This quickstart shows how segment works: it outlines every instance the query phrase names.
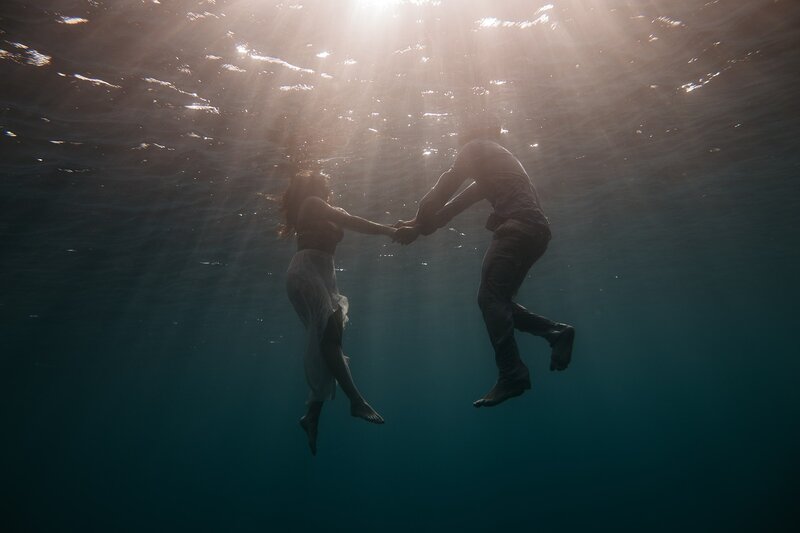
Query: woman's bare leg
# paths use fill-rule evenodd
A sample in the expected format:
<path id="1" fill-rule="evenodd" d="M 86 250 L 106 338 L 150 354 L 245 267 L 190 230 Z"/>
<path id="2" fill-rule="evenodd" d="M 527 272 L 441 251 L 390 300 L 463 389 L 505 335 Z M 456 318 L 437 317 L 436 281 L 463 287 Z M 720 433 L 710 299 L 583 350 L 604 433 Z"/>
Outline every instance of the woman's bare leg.
<path id="1" fill-rule="evenodd" d="M 343 320 L 341 308 L 331 316 L 326 327 L 321 344 L 322 356 L 334 377 L 351 403 L 351 415 L 373 423 L 381 424 L 385 421 L 363 398 L 354 383 L 348 366 L 345 361 L 341 346 Z"/>

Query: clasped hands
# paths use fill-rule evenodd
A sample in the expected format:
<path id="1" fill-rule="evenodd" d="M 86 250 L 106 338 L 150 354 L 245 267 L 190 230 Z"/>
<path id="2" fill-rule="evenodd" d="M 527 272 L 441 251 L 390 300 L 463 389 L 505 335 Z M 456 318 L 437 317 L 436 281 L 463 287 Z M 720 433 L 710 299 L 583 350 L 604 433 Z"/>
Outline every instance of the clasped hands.
<path id="1" fill-rule="evenodd" d="M 405 245 L 412 243 L 420 235 L 431 235 L 437 228 L 437 226 L 421 225 L 415 218 L 407 221 L 400 220 L 391 226 L 397 229 L 392 237 L 392 241 Z"/>
<path id="2" fill-rule="evenodd" d="M 392 240 L 403 245 L 407 245 L 413 242 L 420 234 L 420 226 L 417 224 L 416 219 L 406 221 L 400 220 L 391 226 L 397 229 L 392 236 Z"/>

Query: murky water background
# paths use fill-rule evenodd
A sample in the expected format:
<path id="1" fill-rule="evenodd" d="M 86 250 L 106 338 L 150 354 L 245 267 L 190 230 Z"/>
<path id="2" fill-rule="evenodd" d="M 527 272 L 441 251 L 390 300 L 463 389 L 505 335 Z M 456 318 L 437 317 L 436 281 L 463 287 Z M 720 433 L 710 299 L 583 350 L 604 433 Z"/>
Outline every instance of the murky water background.
<path id="1" fill-rule="evenodd" d="M 5 531 L 216 531 L 601 530 L 778 531 L 796 523 L 800 398 L 796 347 L 800 228 L 798 174 L 800 7 L 792 1 L 369 1 L 3 1 L 0 11 L 0 373 L 2 379 L 2 519 Z M 485 206 L 456 218 L 451 227 L 404 249 L 380 238 L 350 234 L 339 248 L 339 283 L 353 306 L 345 342 L 359 386 L 388 421 L 378 428 L 351 419 L 341 398 L 325 408 L 317 458 L 310 457 L 296 420 L 303 411 L 302 329 L 285 296 L 282 279 L 293 245 L 273 238 L 278 212 L 269 198 L 286 184 L 288 156 L 315 161 L 331 175 L 339 205 L 385 223 L 413 215 L 416 201 L 452 161 L 460 112 L 487 106 L 503 120 L 505 142 L 535 178 L 555 238 L 519 294 L 522 304 L 579 328 L 574 365 L 562 375 L 548 373 L 546 345 L 526 336 L 519 340 L 535 381 L 532 392 L 494 410 L 474 410 L 469 403 L 492 385 L 494 364 L 475 300 L 481 256 L 488 241 Z"/>

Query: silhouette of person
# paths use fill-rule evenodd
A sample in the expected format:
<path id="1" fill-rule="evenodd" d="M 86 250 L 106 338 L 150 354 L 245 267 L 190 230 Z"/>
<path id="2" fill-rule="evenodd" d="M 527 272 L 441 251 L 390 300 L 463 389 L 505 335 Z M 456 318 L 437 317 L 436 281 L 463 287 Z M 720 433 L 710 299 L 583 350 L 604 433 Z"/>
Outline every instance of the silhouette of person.
<path id="1" fill-rule="evenodd" d="M 494 208 L 485 226 L 494 234 L 483 260 L 478 302 L 495 354 L 499 375 L 494 388 L 472 404 L 476 407 L 495 406 L 530 389 L 529 370 L 521 360 L 514 334 L 515 329 L 545 338 L 552 347 L 550 369 L 558 371 L 566 369 L 570 362 L 575 331 L 573 327 L 532 313 L 513 300 L 531 266 L 544 254 L 551 237 L 549 223 L 540 206 L 538 195 L 528 175 L 519 160 L 498 142 L 501 132 L 499 121 L 488 113 L 471 116 L 461 129 L 459 139 L 461 147 L 451 168 L 442 174 L 435 185 L 421 200 L 415 219 L 395 223 L 398 230 L 393 239 L 403 244 L 411 243 L 419 234 L 428 235 L 449 222 L 452 218 L 480 200 L 487 199 Z M 473 181 L 460 194 L 452 197 L 466 180 Z"/>
<path id="2" fill-rule="evenodd" d="M 351 415 L 380 425 L 385 421 L 364 399 L 356 387 L 349 369 L 349 358 L 342 352 L 342 332 L 347 319 L 348 299 L 339 293 L 336 282 L 334 255 L 337 245 L 343 238 L 345 229 L 366 234 L 394 236 L 397 229 L 355 216 L 329 204 L 331 192 L 325 175 L 312 172 L 298 172 L 292 179 L 281 200 L 283 223 L 279 230 L 280 236 L 287 238 L 296 236 L 297 249 L 288 268 L 286 283 L 289 299 L 308 332 L 304 362 L 305 374 L 310 391 L 305 415 L 300 419 L 300 425 L 306 433 L 311 453 L 316 456 L 317 427 L 324 400 L 333 398 L 337 381 L 350 401 Z"/>

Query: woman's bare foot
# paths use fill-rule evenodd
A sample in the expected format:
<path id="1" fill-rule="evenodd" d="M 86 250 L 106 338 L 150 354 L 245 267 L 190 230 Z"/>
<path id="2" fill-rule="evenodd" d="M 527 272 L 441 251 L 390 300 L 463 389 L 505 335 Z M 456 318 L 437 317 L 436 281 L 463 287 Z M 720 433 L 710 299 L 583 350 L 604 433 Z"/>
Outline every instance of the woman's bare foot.
<path id="1" fill-rule="evenodd" d="M 307 434 L 308 443 L 311 453 L 315 456 L 317 451 L 316 444 L 317 435 L 318 419 L 312 418 L 306 415 L 300 419 L 300 425 Z"/>
<path id="2" fill-rule="evenodd" d="M 575 332 L 572 326 L 565 324 L 559 324 L 558 327 L 559 330 L 551 344 L 552 349 L 550 370 L 562 371 L 566 369 L 570 364 Z"/>
<path id="3" fill-rule="evenodd" d="M 384 420 L 365 400 L 361 399 L 359 400 L 351 401 L 351 415 L 355 417 L 361 418 L 369 422 L 377 424 L 383 424 Z"/>
<path id="4" fill-rule="evenodd" d="M 318 429 L 319 418 L 322 407 L 322 402 L 313 402 L 309 404 L 307 412 L 299 421 L 301 428 L 307 433 L 308 443 L 312 455 L 316 455 L 317 448 L 316 444 Z"/>

